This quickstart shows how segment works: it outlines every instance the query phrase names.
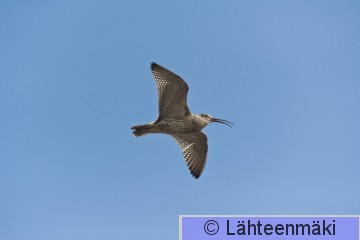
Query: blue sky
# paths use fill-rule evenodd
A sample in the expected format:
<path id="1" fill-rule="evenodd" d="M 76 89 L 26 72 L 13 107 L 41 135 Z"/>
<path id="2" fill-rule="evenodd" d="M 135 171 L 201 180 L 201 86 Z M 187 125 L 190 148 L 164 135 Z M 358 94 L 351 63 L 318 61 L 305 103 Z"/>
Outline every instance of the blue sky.
<path id="1" fill-rule="evenodd" d="M 178 214 L 360 214 L 360 67 L 360 1 L 279 1 L 116 1 L 40 1 L 0 1 L 0 238 L 16 240 L 141 239 L 178 239 Z M 130 129 L 132 125 L 150 122 L 157 118 L 157 104 L 156 87 L 148 66 L 153 60 L 184 77 L 190 87 L 188 100 L 191 111 L 229 120 L 235 123 L 233 130 L 221 124 L 212 124 L 205 129 L 209 142 L 208 162 L 202 176 L 197 181 L 191 177 L 180 150 L 171 137 L 164 135 L 149 135 L 142 138 L 133 137 Z"/>

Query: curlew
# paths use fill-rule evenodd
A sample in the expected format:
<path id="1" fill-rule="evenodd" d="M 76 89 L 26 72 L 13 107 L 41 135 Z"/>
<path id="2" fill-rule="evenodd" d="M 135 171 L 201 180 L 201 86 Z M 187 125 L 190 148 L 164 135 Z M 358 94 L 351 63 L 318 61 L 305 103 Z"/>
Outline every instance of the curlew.
<path id="1" fill-rule="evenodd" d="M 159 116 L 157 120 L 148 124 L 132 126 L 133 134 L 137 137 L 152 133 L 161 133 L 171 135 L 181 149 L 187 165 L 193 177 L 199 178 L 203 171 L 206 163 L 208 147 L 207 141 L 207 137 L 201 130 L 209 124 L 213 122 L 221 123 L 231 127 L 232 123 L 226 120 L 214 118 L 207 114 L 195 114 L 191 113 L 187 104 L 187 95 L 189 88 L 187 84 L 181 77 L 167 69 L 153 62 L 151 65 L 151 70 L 157 86 L 158 100 Z"/>

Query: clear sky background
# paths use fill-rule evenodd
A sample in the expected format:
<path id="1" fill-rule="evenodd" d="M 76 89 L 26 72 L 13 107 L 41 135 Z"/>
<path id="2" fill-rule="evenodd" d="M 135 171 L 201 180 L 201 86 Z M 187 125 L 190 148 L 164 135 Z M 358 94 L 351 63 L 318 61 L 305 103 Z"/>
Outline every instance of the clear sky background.
<path id="1" fill-rule="evenodd" d="M 13 240 L 178 239 L 178 214 L 360 214 L 360 2 L 354 0 L 248 1 L 80 1 L 13 1 L 5 0 L 0 3 L 0 239 Z M 148 135 L 142 138 L 132 137 L 131 125 L 147 123 L 157 119 L 157 91 L 148 65 L 152 60 L 183 76 L 190 87 L 188 99 L 190 110 L 195 113 L 207 113 L 236 123 L 232 129 L 220 124 L 212 124 L 205 129 L 209 142 L 208 161 L 202 176 L 197 180 L 191 177 L 180 150 L 171 137 L 164 135 Z"/>

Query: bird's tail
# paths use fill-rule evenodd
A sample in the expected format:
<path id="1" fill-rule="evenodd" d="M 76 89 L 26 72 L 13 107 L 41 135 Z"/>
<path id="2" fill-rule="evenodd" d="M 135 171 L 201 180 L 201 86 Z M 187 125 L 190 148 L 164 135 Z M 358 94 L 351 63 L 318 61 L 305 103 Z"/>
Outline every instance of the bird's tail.
<path id="1" fill-rule="evenodd" d="M 139 137 L 140 137 L 147 134 L 151 133 L 150 128 L 151 130 L 152 126 L 151 124 L 147 124 L 143 125 L 138 125 L 131 127 L 132 130 L 136 130 L 134 131 L 133 132 L 134 136 Z"/>

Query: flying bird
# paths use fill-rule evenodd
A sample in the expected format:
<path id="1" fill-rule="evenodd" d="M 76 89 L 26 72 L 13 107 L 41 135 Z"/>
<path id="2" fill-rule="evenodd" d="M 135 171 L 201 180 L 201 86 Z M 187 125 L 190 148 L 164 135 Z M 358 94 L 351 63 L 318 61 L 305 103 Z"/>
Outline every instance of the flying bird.
<path id="1" fill-rule="evenodd" d="M 181 149 L 187 165 L 193 177 L 199 178 L 203 171 L 206 163 L 208 147 L 207 141 L 207 137 L 201 130 L 209 124 L 213 122 L 221 123 L 232 127 L 233 123 L 226 120 L 214 118 L 207 114 L 195 114 L 191 113 L 187 104 L 187 95 L 189 88 L 187 84 L 181 77 L 167 69 L 153 62 L 150 66 L 151 70 L 157 86 L 159 115 L 157 120 L 148 124 L 132 126 L 133 134 L 137 137 L 152 133 L 161 133 L 171 135 Z"/>

